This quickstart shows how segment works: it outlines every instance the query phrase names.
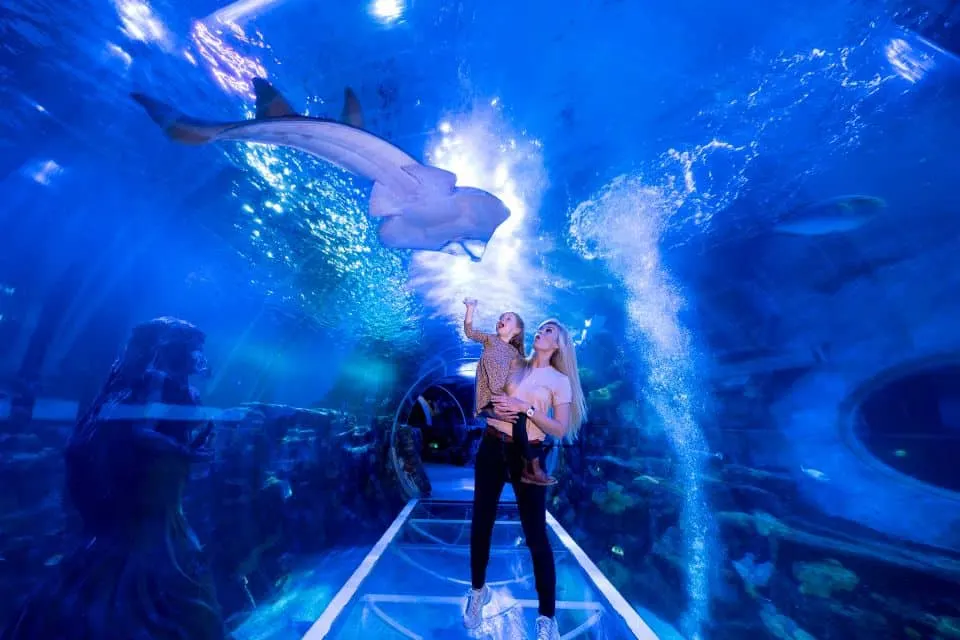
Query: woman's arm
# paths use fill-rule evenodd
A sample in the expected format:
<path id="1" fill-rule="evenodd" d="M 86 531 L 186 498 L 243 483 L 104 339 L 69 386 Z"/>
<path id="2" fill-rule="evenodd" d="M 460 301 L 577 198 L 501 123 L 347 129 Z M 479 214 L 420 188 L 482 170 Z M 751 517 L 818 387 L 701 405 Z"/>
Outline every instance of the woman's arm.
<path id="1" fill-rule="evenodd" d="M 544 413 L 539 412 L 535 412 L 532 418 L 529 418 L 535 425 L 543 431 L 558 438 L 562 438 L 566 436 L 568 429 L 570 413 L 570 402 L 559 405 L 553 405 L 553 419 Z"/>
<path id="2" fill-rule="evenodd" d="M 554 418 L 542 412 L 535 412 L 533 417 L 529 419 L 544 432 L 559 438 L 565 437 L 569 428 L 570 402 L 553 405 Z M 526 412 L 529 407 L 527 403 L 517 398 L 506 396 L 496 396 L 491 400 L 498 416 L 504 416 L 511 420 L 517 416 Z"/>
<path id="3" fill-rule="evenodd" d="M 473 316 L 478 302 L 474 299 L 464 299 L 466 310 L 464 320 L 464 331 L 466 336 L 470 339 L 477 342 L 485 344 L 489 336 L 483 332 L 477 331 L 473 328 Z"/>

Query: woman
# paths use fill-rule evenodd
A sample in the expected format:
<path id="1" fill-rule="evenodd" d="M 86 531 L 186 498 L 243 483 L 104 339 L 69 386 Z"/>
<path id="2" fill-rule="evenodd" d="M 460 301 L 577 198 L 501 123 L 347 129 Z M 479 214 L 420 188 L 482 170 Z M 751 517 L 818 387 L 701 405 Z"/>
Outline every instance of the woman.
<path id="1" fill-rule="evenodd" d="M 491 600 L 491 593 L 485 583 L 493 530 L 499 499 L 506 481 L 510 480 L 516 496 L 523 532 L 532 556 L 539 607 L 539 616 L 536 623 L 537 640 L 559 640 L 559 632 L 555 618 L 556 594 L 556 577 L 554 561 L 546 530 L 546 488 L 541 485 L 522 483 L 520 479 L 524 464 L 521 453 L 511 437 L 512 423 L 520 415 L 527 416 L 527 434 L 530 446 L 542 457 L 545 433 L 557 438 L 574 439 L 587 413 L 578 374 L 574 346 L 567 331 L 555 319 L 542 322 L 535 333 L 533 351 L 511 396 L 498 396 L 493 402 L 498 418 L 487 418 L 487 426 L 476 458 L 475 483 L 471 529 L 471 572 L 472 588 L 468 594 L 463 615 L 464 625 L 472 630 L 481 624 L 483 606 Z"/>

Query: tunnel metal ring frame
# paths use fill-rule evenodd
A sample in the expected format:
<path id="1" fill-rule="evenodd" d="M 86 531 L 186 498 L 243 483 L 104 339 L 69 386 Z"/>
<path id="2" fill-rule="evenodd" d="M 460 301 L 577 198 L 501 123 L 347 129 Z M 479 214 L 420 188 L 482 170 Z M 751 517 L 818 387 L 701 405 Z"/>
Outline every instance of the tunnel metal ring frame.
<path id="1" fill-rule="evenodd" d="M 419 377 L 409 387 L 399 403 L 391 426 L 389 451 L 390 459 L 404 495 L 408 498 L 420 496 L 420 490 L 412 481 L 404 469 L 403 461 L 397 453 L 396 438 L 402 415 L 407 406 L 412 406 L 412 399 L 428 388 L 435 386 L 441 388 L 454 399 L 460 411 L 466 428 L 467 424 L 466 414 L 461 404 L 450 391 L 441 385 L 436 385 L 435 381 L 449 376 L 458 371 L 461 366 L 479 361 L 477 356 L 466 353 L 462 347 L 457 347 L 440 353 L 429 360 L 421 368 Z M 445 353 L 454 356 L 455 351 L 455 357 L 445 358 Z"/>
<path id="2" fill-rule="evenodd" d="M 944 366 L 955 366 L 960 368 L 960 352 L 949 352 L 929 356 L 905 360 L 874 375 L 860 384 L 848 395 L 839 408 L 840 431 L 842 440 L 860 461 L 872 469 L 895 481 L 914 487 L 919 490 L 936 494 L 943 498 L 960 502 L 960 492 L 939 486 L 907 474 L 886 463 L 872 453 L 856 434 L 855 425 L 859 406 L 871 394 L 900 379 Z"/>

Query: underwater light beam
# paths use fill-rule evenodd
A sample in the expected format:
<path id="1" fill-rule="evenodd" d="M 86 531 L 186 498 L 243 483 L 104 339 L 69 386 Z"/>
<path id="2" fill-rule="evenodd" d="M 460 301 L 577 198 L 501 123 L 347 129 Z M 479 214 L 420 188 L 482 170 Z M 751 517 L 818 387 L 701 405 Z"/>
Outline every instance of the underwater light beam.
<path id="1" fill-rule="evenodd" d="M 914 47 L 906 40 L 902 38 L 894 38 L 884 47 L 884 52 L 888 61 L 895 72 L 902 78 L 913 84 L 920 80 L 935 67 L 935 60 L 931 53 L 937 49 L 919 37 L 918 41 L 927 46 L 927 51 Z"/>
<path id="2" fill-rule="evenodd" d="M 208 23 L 218 22 L 221 23 L 229 23 L 240 25 L 245 21 L 256 17 L 269 9 L 273 8 L 283 3 L 286 0 L 238 0 L 212 13 L 201 21 Z"/>
<path id="3" fill-rule="evenodd" d="M 142 0 L 115 0 L 114 4 L 122 25 L 122 31 L 129 39 L 147 43 L 155 43 L 160 45 L 165 49 L 169 49 L 171 42 L 170 35 L 165 25 L 154 13 L 149 3 Z"/>
<path id="4" fill-rule="evenodd" d="M 253 99 L 252 81 L 254 77 L 267 78 L 267 72 L 262 62 L 257 59 L 241 55 L 226 43 L 219 30 L 214 30 L 203 22 L 195 22 L 191 31 L 191 39 L 194 43 L 198 52 L 206 63 L 207 68 L 219 86 L 226 91 Z M 235 24 L 228 23 L 219 25 L 229 30 L 243 42 L 250 42 L 243 30 Z"/>
<path id="5" fill-rule="evenodd" d="M 437 139 L 428 146 L 426 163 L 456 173 L 458 185 L 469 185 L 495 194 L 510 210 L 511 216 L 501 224 L 488 243 L 481 262 L 472 262 L 467 258 L 432 252 L 415 252 L 411 264 L 409 286 L 423 295 L 436 316 L 445 316 L 458 323 L 463 313 L 462 299 L 467 296 L 479 298 L 479 323 L 491 321 L 494 315 L 511 308 L 522 316 L 533 317 L 543 309 L 545 294 L 542 284 L 546 279 L 533 260 L 536 253 L 530 246 L 537 242 L 530 231 L 536 227 L 537 212 L 547 181 L 539 142 L 511 133 L 490 101 L 459 117 L 444 119 L 437 127 Z"/>

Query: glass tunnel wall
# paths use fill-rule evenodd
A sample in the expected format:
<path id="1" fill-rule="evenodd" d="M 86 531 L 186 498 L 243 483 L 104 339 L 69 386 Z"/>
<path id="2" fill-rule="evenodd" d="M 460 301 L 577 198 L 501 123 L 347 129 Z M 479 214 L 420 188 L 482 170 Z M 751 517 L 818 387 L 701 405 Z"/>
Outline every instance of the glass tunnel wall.
<path id="1" fill-rule="evenodd" d="M 118 1 L 69 6 L 13 1 L 0 10 L 3 111 L 0 139 L 0 629 L 13 629 L 26 594 L 75 592 L 96 566 L 116 573 L 85 594 L 93 621 L 117 604 L 112 593 L 141 594 L 184 578 L 240 637 L 256 637 L 249 620 L 298 636 L 318 616 L 409 499 L 422 495 L 437 464 L 471 469 L 472 380 L 479 352 L 459 328 L 465 295 L 481 299 L 476 324 L 489 329 L 506 309 L 525 317 L 528 331 L 550 316 L 572 329 L 590 416 L 579 441 L 554 452 L 549 510 L 661 638 L 954 638 L 960 633 L 957 374 L 958 197 L 955 186 L 960 43 L 952 3 L 751 3 L 361 2 L 322 8 L 302 0 L 223 3 Z M 385 247 L 369 211 L 370 183 L 291 148 L 257 144 L 175 145 L 129 95 L 151 95 L 199 119 L 236 120 L 254 117 L 254 77 L 268 77 L 299 113 L 338 119 L 346 85 L 359 96 L 367 130 L 501 200 L 512 212 L 487 245 L 482 259 Z M 190 611 L 175 623 L 201 639 L 210 620 L 171 590 L 168 609 Z M 132 541 L 164 552 L 125 573 L 118 549 Z"/>

